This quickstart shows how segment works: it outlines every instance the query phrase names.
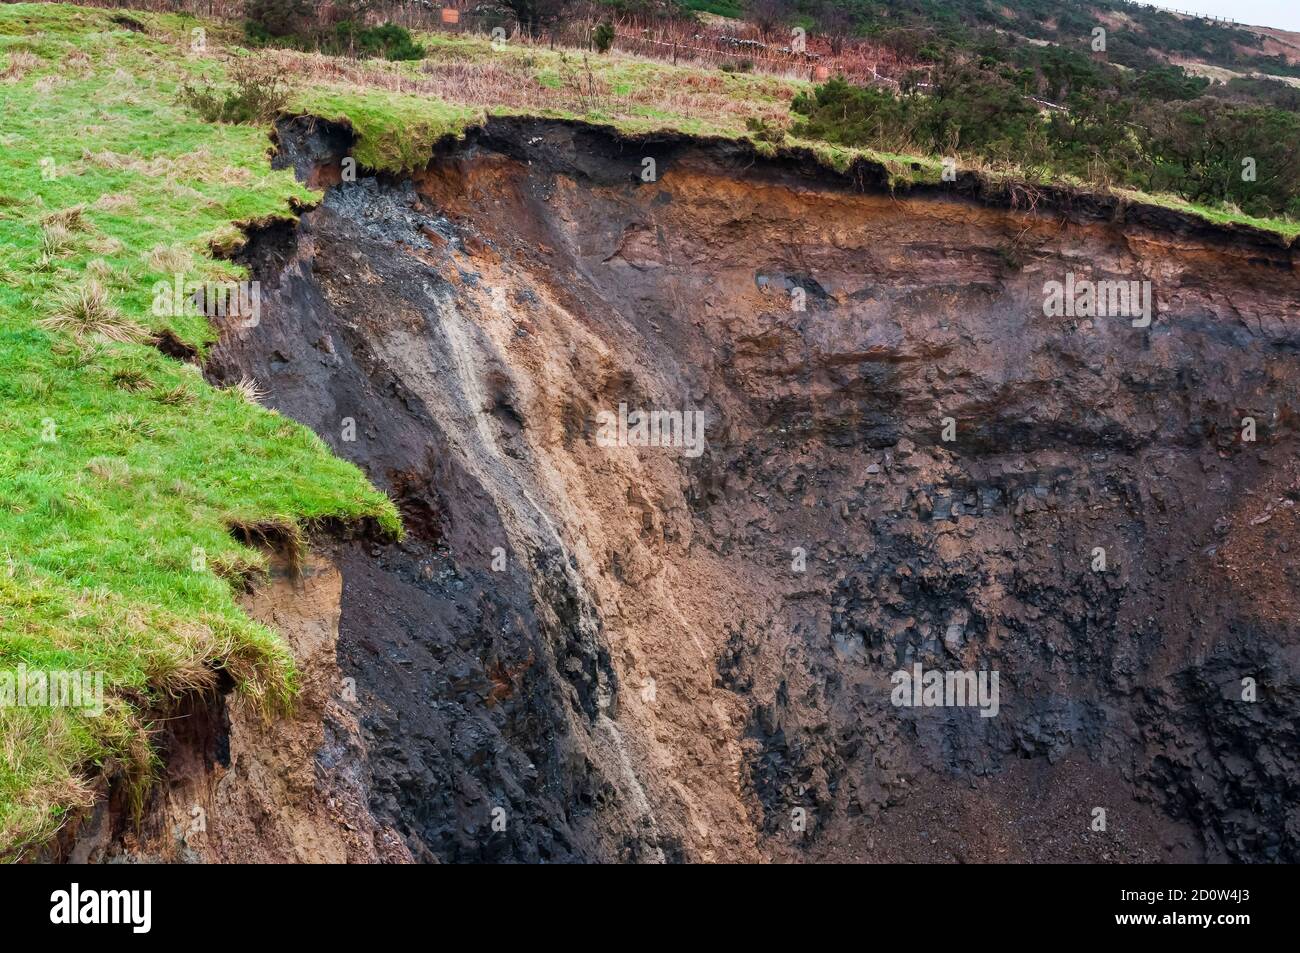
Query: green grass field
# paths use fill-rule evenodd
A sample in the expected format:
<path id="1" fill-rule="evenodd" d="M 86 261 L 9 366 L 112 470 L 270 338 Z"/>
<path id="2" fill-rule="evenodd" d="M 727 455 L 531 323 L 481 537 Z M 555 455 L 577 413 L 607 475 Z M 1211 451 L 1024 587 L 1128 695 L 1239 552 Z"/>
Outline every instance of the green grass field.
<path id="1" fill-rule="evenodd" d="M 294 666 L 276 634 L 250 620 L 237 606 L 232 586 L 259 568 L 264 557 L 232 538 L 232 526 L 276 526 L 300 534 L 322 519 L 377 518 L 390 532 L 399 529 L 394 507 L 307 429 L 251 402 L 242 392 L 209 387 L 194 368 L 162 355 L 148 340 L 163 331 L 202 351 L 214 336 L 204 316 L 156 317 L 151 306 L 156 281 L 239 278 L 233 266 L 212 259 L 209 242 L 231 242 L 236 224 L 290 215 L 290 202 L 313 199 L 288 173 L 269 170 L 267 129 L 203 123 L 173 102 L 179 81 L 209 65 L 186 54 L 190 22 L 140 14 L 148 35 L 114 25 L 109 12 L 61 6 L 9 5 L 0 9 L 0 670 L 104 673 L 105 711 L 0 704 L 0 854 L 11 856 L 50 837 L 69 810 L 87 802 L 90 781 L 105 770 L 119 771 L 139 791 L 153 772 L 148 719 L 185 691 L 210 687 L 219 671 L 229 672 L 248 701 L 269 711 L 292 702 Z"/>

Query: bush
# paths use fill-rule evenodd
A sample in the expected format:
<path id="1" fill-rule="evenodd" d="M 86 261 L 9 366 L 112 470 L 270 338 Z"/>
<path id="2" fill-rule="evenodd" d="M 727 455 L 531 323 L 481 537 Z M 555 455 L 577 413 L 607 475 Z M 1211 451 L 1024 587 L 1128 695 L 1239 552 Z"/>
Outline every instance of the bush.
<path id="1" fill-rule="evenodd" d="M 1300 207 L 1300 155 L 1294 145 L 1300 141 L 1300 115 L 1270 107 L 1236 107 L 1209 98 L 1192 101 L 1152 104 L 1137 117 L 1147 131 L 1144 140 L 1148 162 L 1143 167 L 1142 187 L 1158 191 L 1174 191 L 1196 202 L 1233 203 L 1250 215 L 1294 214 Z M 1254 179 L 1243 178 L 1245 163 L 1254 167 Z"/>
<path id="2" fill-rule="evenodd" d="M 1208 79 L 1190 76 L 1181 67 L 1171 66 L 1157 66 L 1140 75 L 1134 86 L 1136 92 L 1142 99 L 1153 101 L 1192 100 L 1203 94 L 1210 84 Z"/>
<path id="3" fill-rule="evenodd" d="M 381 56 L 391 61 L 424 59 L 426 53 L 425 47 L 415 42 L 408 30 L 398 25 L 387 23 L 377 27 L 361 28 L 351 21 L 344 21 L 336 24 L 332 48 L 325 52 L 346 52 L 361 56 Z"/>
<path id="4" fill-rule="evenodd" d="M 883 89 L 854 86 L 841 77 L 834 77 L 811 92 L 797 94 L 792 103 L 792 111 L 807 118 L 795 123 L 795 135 L 850 146 L 919 146 L 914 142 L 921 96 L 895 96 Z M 925 151 L 933 151 L 933 144 L 926 144 Z"/>
<path id="5" fill-rule="evenodd" d="M 785 142 L 786 134 L 785 128 L 764 118 L 756 117 L 746 117 L 746 128 L 751 138 L 757 142 L 779 145 Z"/>
<path id="6" fill-rule="evenodd" d="M 596 51 L 603 54 L 608 52 L 612 46 L 616 35 L 613 25 L 610 22 L 606 21 L 599 24 L 595 29 L 592 36 L 592 41 Z"/>
<path id="7" fill-rule="evenodd" d="M 289 37 L 307 31 L 313 19 L 313 5 L 305 0 L 246 0 L 244 7 L 247 22 L 245 28 L 251 38 Z"/>
<path id="8" fill-rule="evenodd" d="M 334 55 L 344 54 L 365 57 L 384 57 L 390 60 L 418 60 L 427 55 L 424 47 L 416 43 L 408 30 L 391 22 L 373 27 L 364 27 L 364 18 L 373 5 L 372 0 L 335 0 L 327 7 L 317 7 L 302 0 L 247 0 L 245 34 L 251 44 L 286 46 L 302 50 L 315 50 Z"/>
<path id="9" fill-rule="evenodd" d="M 1168 97 L 1167 101 L 1137 102 L 1115 91 L 1091 88 L 1072 79 L 1068 110 L 1044 113 L 1004 78 L 967 67 L 937 69 L 931 92 L 897 95 L 877 87 L 857 87 L 838 77 L 793 98 L 792 111 L 802 117 L 794 126 L 794 135 L 845 145 L 924 155 L 968 154 L 986 160 L 1015 162 L 1028 176 L 1072 174 L 1087 181 L 1176 194 L 1197 203 L 1238 208 L 1250 215 L 1269 217 L 1300 211 L 1300 115 L 1270 106 L 1238 105 L 1209 97 L 1187 100 L 1176 99 L 1200 85 L 1171 70 L 1155 73 L 1144 88 Z"/>
<path id="10" fill-rule="evenodd" d="M 179 101 L 194 109 L 205 121 L 231 123 L 269 122 L 279 114 L 288 101 L 290 88 L 282 73 L 272 66 L 246 60 L 238 63 L 231 69 L 232 87 L 218 87 L 205 78 L 200 84 L 185 83 L 178 94 Z"/>
<path id="11" fill-rule="evenodd" d="M 267 28 L 262 24 L 252 20 L 247 20 L 244 24 L 245 37 L 252 46 L 263 46 L 270 45 L 275 39 Z"/>
<path id="12" fill-rule="evenodd" d="M 521 31 L 530 36 L 535 37 L 569 17 L 571 13 L 572 0 L 499 0 L 499 6 L 510 12 Z"/>

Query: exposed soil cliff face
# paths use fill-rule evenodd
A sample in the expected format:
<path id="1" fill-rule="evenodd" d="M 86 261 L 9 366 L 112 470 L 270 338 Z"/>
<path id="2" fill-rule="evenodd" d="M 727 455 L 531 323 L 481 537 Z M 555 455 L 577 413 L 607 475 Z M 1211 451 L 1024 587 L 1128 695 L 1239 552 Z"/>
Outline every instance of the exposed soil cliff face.
<path id="1" fill-rule="evenodd" d="M 340 671 L 357 682 L 356 787 L 367 792 L 375 852 L 391 827 L 414 860 L 1137 860 L 1300 859 L 1295 543 L 1300 290 L 1293 253 L 1283 243 L 1198 226 L 1170 213 L 1133 214 L 1052 194 L 1030 212 L 980 197 L 973 184 L 900 198 L 788 157 L 767 161 L 734 146 L 662 138 L 634 142 L 563 123 L 496 121 L 410 179 L 337 183 L 299 225 L 256 234 L 245 253 L 268 297 L 259 327 L 223 341 L 209 368 L 216 379 L 257 378 L 275 408 L 308 424 L 400 501 L 411 533 L 403 544 L 341 543 Z M 1157 314 L 1145 329 L 1124 318 L 1044 317 L 1044 282 L 1080 279 L 1150 280 Z M 919 662 L 927 669 L 998 671 L 1000 711 L 893 706 L 891 674 Z M 599 446 L 597 414 L 640 409 L 704 411 L 705 450 Z M 316 183 L 335 184 L 348 133 L 299 120 L 281 128 L 283 158 Z M 1243 678 L 1256 680 L 1258 701 L 1241 701 Z M 657 181 L 641 181 L 645 157 L 656 159 Z M 1242 440 L 1242 418 L 1255 418 L 1257 440 Z M 1106 832 L 1091 829 L 1096 807 L 1106 809 Z"/>
<path id="2" fill-rule="evenodd" d="M 371 814 L 354 697 L 336 662 L 342 576 L 331 559 L 315 554 L 298 566 L 277 558 L 271 576 L 243 600 L 249 615 L 280 632 L 297 660 L 300 690 L 293 710 L 272 719 L 237 702 L 233 695 L 203 700 L 191 698 L 179 710 L 161 714 L 157 738 L 165 767 L 153 789 L 139 826 L 118 790 L 81 824 L 68 857 L 72 862 L 218 863 L 341 863 L 410 862 L 410 855 L 398 833 L 375 822 Z"/>

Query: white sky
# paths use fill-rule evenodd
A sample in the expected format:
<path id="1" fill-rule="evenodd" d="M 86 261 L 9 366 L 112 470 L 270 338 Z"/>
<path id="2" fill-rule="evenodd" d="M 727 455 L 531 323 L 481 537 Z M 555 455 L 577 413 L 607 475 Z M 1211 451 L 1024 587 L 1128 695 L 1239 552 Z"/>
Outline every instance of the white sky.
<path id="1" fill-rule="evenodd" d="M 1209 14 L 1233 19 L 1240 23 L 1275 27 L 1300 32 L 1300 3 L 1295 0 L 1144 0 L 1154 6 L 1198 14 Z"/>

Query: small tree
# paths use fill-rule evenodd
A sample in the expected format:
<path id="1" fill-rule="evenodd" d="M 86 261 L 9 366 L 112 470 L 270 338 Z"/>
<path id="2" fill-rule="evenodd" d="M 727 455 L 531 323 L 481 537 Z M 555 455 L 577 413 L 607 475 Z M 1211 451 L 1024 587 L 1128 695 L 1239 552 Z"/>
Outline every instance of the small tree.
<path id="1" fill-rule="evenodd" d="M 793 12 L 792 0 L 745 0 L 745 18 L 757 28 L 765 41 L 788 21 Z"/>
<path id="2" fill-rule="evenodd" d="M 615 38 L 615 30 L 612 24 L 608 21 L 604 21 L 597 26 L 593 32 L 592 37 L 592 41 L 596 51 L 603 54 L 608 52 L 612 46 Z"/>
<path id="3" fill-rule="evenodd" d="M 273 37 L 284 37 L 303 33 L 312 21 L 313 5 L 306 0 L 246 0 L 244 9 L 247 22 L 251 28 L 250 33 L 260 32 Z"/>
<path id="4" fill-rule="evenodd" d="M 536 37 L 545 29 L 550 28 L 566 14 L 571 4 L 571 0 L 502 0 L 502 6 L 511 11 L 520 29 L 530 36 Z"/>
<path id="5" fill-rule="evenodd" d="M 854 33 L 855 23 L 852 13 L 844 6 L 834 0 L 825 0 L 817 9 L 816 18 L 817 28 L 827 39 L 832 54 L 837 56 L 842 53 L 847 39 Z"/>

